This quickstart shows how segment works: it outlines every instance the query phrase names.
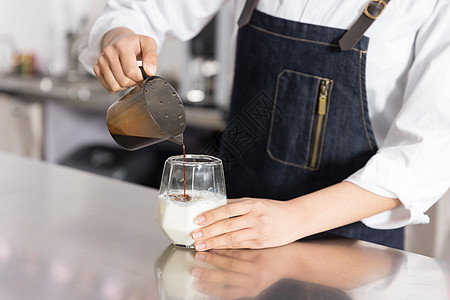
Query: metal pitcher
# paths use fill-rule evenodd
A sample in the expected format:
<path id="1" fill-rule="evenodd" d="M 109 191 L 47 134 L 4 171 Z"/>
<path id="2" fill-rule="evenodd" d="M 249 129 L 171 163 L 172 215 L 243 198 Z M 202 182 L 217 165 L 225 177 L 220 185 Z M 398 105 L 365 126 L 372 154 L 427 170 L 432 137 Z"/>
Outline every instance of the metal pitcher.
<path id="1" fill-rule="evenodd" d="M 183 104 L 177 92 L 167 80 L 158 76 L 147 76 L 141 67 L 142 72 L 145 80 L 134 88 L 128 93 L 109 107 L 106 114 L 106 118 L 108 129 L 113 138 L 119 145 L 128 150 L 135 150 L 166 140 L 179 144 L 183 143 L 183 133 L 186 127 L 185 118 L 185 113 Z"/>

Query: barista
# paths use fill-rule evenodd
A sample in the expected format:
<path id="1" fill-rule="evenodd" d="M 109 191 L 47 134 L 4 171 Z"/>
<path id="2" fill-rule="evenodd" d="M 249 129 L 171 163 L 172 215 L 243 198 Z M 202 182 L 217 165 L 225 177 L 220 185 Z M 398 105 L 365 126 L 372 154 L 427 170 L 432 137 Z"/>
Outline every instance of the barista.
<path id="1" fill-rule="evenodd" d="M 282 245 L 312 235 L 328 232 L 398 248 L 403 248 L 404 225 L 430 222 L 425 213 L 450 187 L 450 157 L 445 149 L 450 149 L 450 101 L 446 87 L 450 78 L 450 2 L 446 0 L 393 0 L 355 43 L 341 49 L 338 42 L 359 18 L 372 22 L 362 15 L 367 4 L 386 6 L 382 1 L 351 0 L 347 1 L 261 0 L 238 31 L 235 75 L 228 128 L 237 129 L 241 136 L 223 135 L 222 154 L 226 159 L 226 179 L 229 204 L 198 216 L 195 222 L 206 226 L 192 233 L 199 251 L 215 248 L 262 248 Z M 104 87 L 111 93 L 136 85 L 143 80 L 136 61 L 141 59 L 147 74 L 156 74 L 157 48 L 168 34 L 184 40 L 192 39 L 227 1 L 191 0 L 153 0 L 139 1 L 111 0 L 93 27 L 89 45 L 80 58 L 87 68 L 93 70 Z M 264 111 L 269 107 L 268 119 L 256 119 L 252 111 Z M 236 24 L 244 7 L 243 1 L 236 3 L 235 18 Z"/>

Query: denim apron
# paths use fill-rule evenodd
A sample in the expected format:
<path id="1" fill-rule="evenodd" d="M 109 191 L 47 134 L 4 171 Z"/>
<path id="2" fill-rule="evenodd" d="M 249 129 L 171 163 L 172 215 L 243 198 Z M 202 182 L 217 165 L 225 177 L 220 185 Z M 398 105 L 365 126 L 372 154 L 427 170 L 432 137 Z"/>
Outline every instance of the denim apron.
<path id="1" fill-rule="evenodd" d="M 229 198 L 250 197 L 289 200 L 318 190 L 340 182 L 365 165 L 377 148 L 368 114 L 365 86 L 365 63 L 369 39 L 364 36 L 352 50 L 341 52 L 337 42 L 346 31 L 337 29 L 285 20 L 255 11 L 249 23 L 238 31 L 234 85 L 227 127 L 221 135 L 219 156 L 223 159 Z M 387 230 L 374 230 L 358 222 L 328 231 L 335 234 L 357 239 L 369 241 L 397 248 L 403 248 L 403 229 Z"/>

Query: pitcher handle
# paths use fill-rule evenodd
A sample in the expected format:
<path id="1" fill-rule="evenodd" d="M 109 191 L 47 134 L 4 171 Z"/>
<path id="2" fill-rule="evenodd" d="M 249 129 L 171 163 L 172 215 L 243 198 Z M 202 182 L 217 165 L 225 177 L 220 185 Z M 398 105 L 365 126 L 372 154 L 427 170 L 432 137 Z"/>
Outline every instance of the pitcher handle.
<path id="1" fill-rule="evenodd" d="M 142 74 L 144 80 L 148 79 L 150 77 L 144 70 L 143 66 L 139 66 L 139 68 Z"/>

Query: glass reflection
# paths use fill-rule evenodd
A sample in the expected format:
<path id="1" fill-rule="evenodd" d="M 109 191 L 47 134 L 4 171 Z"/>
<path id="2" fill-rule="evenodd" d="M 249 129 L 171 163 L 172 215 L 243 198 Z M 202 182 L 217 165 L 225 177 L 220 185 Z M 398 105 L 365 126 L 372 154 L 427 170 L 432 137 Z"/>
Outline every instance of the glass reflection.
<path id="1" fill-rule="evenodd" d="M 155 270 L 158 287 L 158 292 L 160 299 L 190 299 L 199 300 L 214 299 L 214 297 L 210 297 L 194 287 L 196 280 L 191 274 L 193 268 L 201 268 L 206 270 L 219 269 L 208 263 L 200 261 L 195 258 L 196 252 L 191 248 L 182 248 L 170 244 L 160 256 L 155 263 Z"/>

